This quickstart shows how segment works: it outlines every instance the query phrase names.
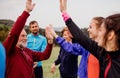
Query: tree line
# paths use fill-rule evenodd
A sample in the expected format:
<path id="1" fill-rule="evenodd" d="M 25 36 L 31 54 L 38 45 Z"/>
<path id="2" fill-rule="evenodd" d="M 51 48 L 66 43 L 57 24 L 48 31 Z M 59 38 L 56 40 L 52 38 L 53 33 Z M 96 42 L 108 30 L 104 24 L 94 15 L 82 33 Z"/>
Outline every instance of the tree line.
<path id="1" fill-rule="evenodd" d="M 9 32 L 12 27 L 14 23 L 14 21 L 10 20 L 2 20 L 4 19 L 0 20 L 0 41 L 3 42 L 9 33 Z M 45 36 L 45 29 L 40 28 L 40 29 L 39 33 Z M 29 25 L 28 27 L 26 24 L 25 29 L 28 35 L 30 33 L 29 29 Z M 83 28 L 82 30 L 85 34 L 86 35 L 88 36 L 87 28 Z M 62 35 L 61 31 L 56 31 L 56 32 L 59 36 L 63 36 Z M 56 43 L 55 43 L 56 45 L 58 44 Z"/>

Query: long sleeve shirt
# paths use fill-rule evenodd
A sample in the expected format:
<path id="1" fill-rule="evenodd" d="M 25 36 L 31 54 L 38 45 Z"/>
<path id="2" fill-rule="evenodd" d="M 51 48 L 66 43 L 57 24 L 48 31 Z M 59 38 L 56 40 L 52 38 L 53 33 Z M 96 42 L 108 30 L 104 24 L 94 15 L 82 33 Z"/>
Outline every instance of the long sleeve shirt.
<path id="1" fill-rule="evenodd" d="M 66 50 L 62 47 L 61 47 L 57 60 L 55 61 L 55 65 L 61 64 L 60 65 L 60 67 L 59 67 L 61 75 L 63 78 L 77 78 L 78 64 L 78 55 L 76 55 L 66 52 Z M 56 41 L 59 42 L 61 41 L 60 36 L 59 39 L 57 37 Z M 67 48 L 69 46 L 67 45 L 65 46 L 63 46 Z M 65 76 L 67 77 L 64 77 Z"/>
<path id="2" fill-rule="evenodd" d="M 65 23 L 69 29 L 74 38 L 77 39 L 78 43 L 80 44 L 86 49 L 90 52 L 99 60 L 100 66 L 100 76 L 98 77 L 102 78 L 120 78 L 120 50 L 116 51 L 107 52 L 109 51 L 107 51 L 103 48 L 98 46 L 96 42 L 91 40 L 91 39 L 84 35 L 83 33 L 79 28 L 72 20 L 67 13 L 66 13 L 65 17 L 63 14 L 63 17 L 65 21 Z M 106 71 L 107 68 L 107 73 Z M 106 74 L 106 77 L 105 76 Z"/>
<path id="3" fill-rule="evenodd" d="M 6 72 L 5 77 L 8 78 L 34 78 L 33 66 L 33 62 L 36 61 L 38 61 L 48 59 L 51 53 L 52 48 L 52 44 L 48 44 L 46 49 L 43 53 L 37 52 L 35 52 L 27 48 L 19 49 L 21 48 L 16 47 L 17 42 L 20 34 L 22 30 L 29 15 L 26 11 L 24 11 L 21 16 L 19 16 L 17 20 L 13 26 L 13 27 L 10 33 L 7 38 L 3 43 L 4 46 L 6 51 Z"/>
<path id="4" fill-rule="evenodd" d="M 34 35 L 31 33 L 32 34 L 28 34 L 27 39 L 27 47 L 32 50 L 35 51 L 39 52 L 43 52 L 45 50 L 47 43 L 47 39 L 43 36 L 39 34 L 38 35 Z M 37 65 L 38 66 L 42 66 L 42 62 L 40 60 Z"/>
<path id="5" fill-rule="evenodd" d="M 61 48 L 65 50 L 65 52 L 72 53 L 70 54 L 77 55 L 82 55 L 81 61 L 79 65 L 78 72 L 78 76 L 81 78 L 88 78 L 87 71 L 88 60 L 89 52 L 83 48 L 80 44 L 76 43 L 72 43 L 68 42 L 62 37 L 57 37 L 56 39 L 57 43 L 61 46 Z"/>

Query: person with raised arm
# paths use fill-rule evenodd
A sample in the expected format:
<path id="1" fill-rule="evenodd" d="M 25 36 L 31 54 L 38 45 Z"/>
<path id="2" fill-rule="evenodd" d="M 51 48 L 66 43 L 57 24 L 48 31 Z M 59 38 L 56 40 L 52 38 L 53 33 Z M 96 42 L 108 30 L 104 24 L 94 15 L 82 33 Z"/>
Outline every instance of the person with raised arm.
<path id="1" fill-rule="evenodd" d="M 77 48 L 77 44 L 70 33 L 67 27 L 63 28 L 62 33 L 62 37 L 58 37 L 58 36 L 54 31 L 52 27 L 51 29 L 49 25 L 48 27 L 49 31 L 49 33 L 52 33 L 53 31 L 54 35 L 52 34 L 50 34 L 54 36 L 57 43 L 60 44 L 61 47 L 60 48 L 59 54 L 57 58 L 54 62 L 51 67 L 51 71 L 54 75 L 55 70 L 57 65 L 59 65 L 60 78 L 77 78 L 78 64 L 78 55 L 72 54 L 73 53 L 69 53 L 67 52 L 72 52 L 73 51 L 72 48 L 73 50 L 72 46 L 70 48 L 70 44 L 74 44 L 73 45 L 76 44 L 75 48 L 76 46 Z M 68 41 L 68 45 L 67 43 Z"/>
<path id="2" fill-rule="evenodd" d="M 27 34 L 23 28 L 24 28 L 25 24 L 26 21 L 30 14 L 29 14 L 33 9 L 35 5 L 35 4 L 32 3 L 32 0 L 26 0 L 26 8 L 23 12 L 18 18 L 14 24 L 8 36 L 4 42 L 3 43 L 4 48 L 5 46 L 6 54 L 6 69 L 5 78 L 35 78 L 34 75 L 33 63 L 38 61 L 45 60 L 49 58 L 52 50 L 53 41 L 53 37 L 48 34 L 50 33 L 46 32 L 46 35 L 48 43 L 46 48 L 44 52 L 42 53 L 33 51 L 27 48 L 26 49 L 27 39 Z"/>
<path id="3" fill-rule="evenodd" d="M 102 24 L 98 33 L 98 35 L 97 42 L 94 41 L 89 38 L 83 34 L 83 33 L 79 28 L 73 21 L 67 13 L 66 10 L 67 0 L 60 0 L 60 9 L 62 13 L 63 18 L 65 22 L 65 23 L 69 29 L 74 38 L 77 39 L 78 43 L 80 44 L 86 49 L 90 52 L 99 60 L 100 68 L 100 73 L 99 78 L 120 78 L 120 61 L 119 63 L 120 59 L 120 21 L 119 23 L 120 19 L 120 13 L 116 14 L 110 15 L 104 19 L 103 23 Z"/>
<path id="4" fill-rule="evenodd" d="M 99 78 L 99 62 L 90 52 L 86 50 L 80 45 L 76 42 L 76 43 L 67 42 L 65 39 L 66 38 L 61 37 L 56 34 L 54 29 L 53 29 L 52 25 L 48 26 L 49 28 L 49 32 L 50 32 L 53 37 L 54 35 L 54 37 L 56 41 L 61 47 L 61 48 L 65 50 L 65 52 L 71 53 L 75 55 L 82 55 L 82 57 L 80 61 L 78 72 L 79 77 L 86 78 Z M 103 17 L 94 17 L 91 21 L 91 22 L 87 31 L 89 32 L 89 36 L 92 40 L 96 41 L 98 36 L 98 32 L 100 28 L 100 24 L 101 26 L 102 22 L 104 19 Z M 55 66 L 53 63 L 52 68 L 52 69 L 54 73 Z M 69 31 L 68 29 L 67 27 L 66 27 L 68 31 Z M 71 33 L 69 32 L 70 34 L 71 36 Z M 74 38 L 73 39 L 74 41 Z"/>

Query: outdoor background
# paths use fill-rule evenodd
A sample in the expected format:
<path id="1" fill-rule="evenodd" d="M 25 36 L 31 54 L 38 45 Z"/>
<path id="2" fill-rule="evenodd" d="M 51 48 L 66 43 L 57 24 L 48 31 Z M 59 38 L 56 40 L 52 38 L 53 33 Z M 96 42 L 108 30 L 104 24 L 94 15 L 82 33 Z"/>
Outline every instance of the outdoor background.
<path id="1" fill-rule="evenodd" d="M 49 59 L 44 61 L 43 62 L 43 66 L 44 74 L 44 78 L 60 78 L 59 71 L 59 64 L 56 68 L 56 72 L 53 74 L 50 72 L 51 66 L 52 65 L 54 61 L 57 57 L 59 53 L 60 47 L 57 46 L 53 48 L 52 53 Z M 78 59 L 78 64 L 79 66 L 81 56 L 79 56 Z"/>
<path id="2" fill-rule="evenodd" d="M 60 78 L 59 73 L 59 67 L 58 69 L 59 66 L 56 67 L 56 70 L 54 74 L 53 74 L 50 72 L 51 66 L 54 62 L 54 59 L 55 61 L 59 53 L 60 48 L 58 47 L 54 47 L 52 51 L 52 53 L 49 59 L 44 61 L 43 62 L 43 68 L 44 74 L 44 78 Z"/>

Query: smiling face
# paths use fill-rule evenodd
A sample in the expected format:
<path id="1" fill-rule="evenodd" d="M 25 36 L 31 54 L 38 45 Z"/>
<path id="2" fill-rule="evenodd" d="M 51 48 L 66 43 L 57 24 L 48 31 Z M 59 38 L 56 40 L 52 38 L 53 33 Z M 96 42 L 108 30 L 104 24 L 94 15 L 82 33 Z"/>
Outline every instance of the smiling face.
<path id="1" fill-rule="evenodd" d="M 27 34 L 24 29 L 23 29 L 21 33 L 20 34 L 17 44 L 17 47 L 22 48 L 26 47 L 27 45 Z"/>
<path id="2" fill-rule="evenodd" d="M 31 27 L 29 28 L 31 32 L 32 33 L 35 35 L 38 34 L 39 30 L 39 27 L 37 22 L 35 21 L 31 21 L 29 25 Z"/>
<path id="3" fill-rule="evenodd" d="M 120 45 L 120 13 L 116 14 L 114 14 L 109 16 L 105 18 L 102 24 L 98 33 L 98 35 L 97 42 L 99 46 L 103 47 L 108 51 L 115 51 L 119 49 Z"/>
<path id="4" fill-rule="evenodd" d="M 71 42 L 72 40 L 71 36 L 69 31 L 64 31 L 63 34 L 63 39 L 64 37 L 66 41 Z"/>
<path id="5" fill-rule="evenodd" d="M 97 38 L 98 34 L 98 28 L 96 23 L 98 22 L 96 20 L 92 20 L 87 31 L 88 31 L 89 35 L 90 38 L 94 40 Z"/>
<path id="6" fill-rule="evenodd" d="M 96 41 L 98 35 L 99 29 L 100 28 L 102 23 L 104 19 L 103 17 L 94 17 L 91 21 L 91 22 L 87 31 L 88 31 L 89 35 L 89 36 L 92 40 Z"/>

